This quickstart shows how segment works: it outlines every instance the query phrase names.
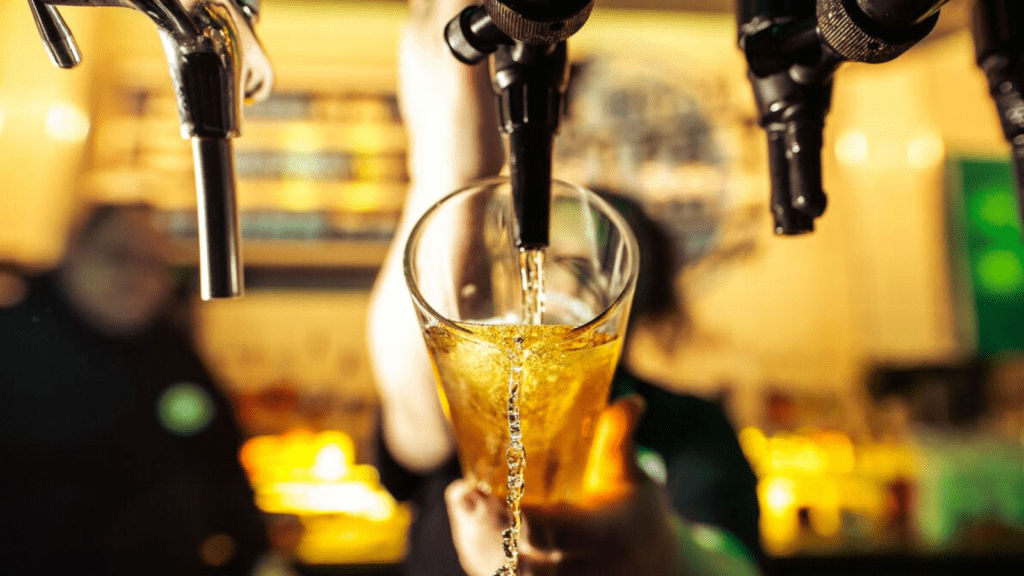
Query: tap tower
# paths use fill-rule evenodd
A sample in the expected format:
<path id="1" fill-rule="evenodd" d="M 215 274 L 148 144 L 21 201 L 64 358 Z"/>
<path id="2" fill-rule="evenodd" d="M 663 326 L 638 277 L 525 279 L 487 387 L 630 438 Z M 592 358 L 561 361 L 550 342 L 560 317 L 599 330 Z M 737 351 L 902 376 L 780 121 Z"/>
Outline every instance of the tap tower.
<path id="1" fill-rule="evenodd" d="M 492 60 L 492 87 L 498 98 L 498 121 L 502 132 L 508 136 L 512 188 L 515 216 L 516 244 L 523 249 L 542 249 L 548 245 L 549 233 L 553 139 L 558 129 L 568 82 L 568 57 L 566 40 L 585 24 L 593 8 L 593 0 L 485 0 L 484 4 L 467 7 L 446 26 L 445 37 L 455 57 L 466 64 L 475 65 L 490 56 Z"/>
<path id="2" fill-rule="evenodd" d="M 231 138 L 239 136 L 242 105 L 245 100 L 261 100 L 269 94 L 273 83 L 273 70 L 254 31 L 259 13 L 259 0 L 28 0 L 42 39 L 52 61 L 59 67 L 72 68 L 80 62 L 81 56 L 72 34 L 58 12 L 57 6 L 117 6 L 135 9 L 145 13 L 156 25 L 164 48 L 177 101 L 182 135 L 191 140 L 195 167 L 199 235 L 201 295 L 205 299 L 240 296 L 244 287 Z"/>

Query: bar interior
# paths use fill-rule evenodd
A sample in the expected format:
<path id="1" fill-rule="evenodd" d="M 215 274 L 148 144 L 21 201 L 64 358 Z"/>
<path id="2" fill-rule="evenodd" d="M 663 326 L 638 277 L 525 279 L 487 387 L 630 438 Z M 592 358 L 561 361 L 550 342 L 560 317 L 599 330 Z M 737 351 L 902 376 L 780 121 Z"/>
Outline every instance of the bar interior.
<path id="1" fill-rule="evenodd" d="M 823 0 L 817 6 L 822 47 L 807 48 L 798 1 L 670 0 L 597 0 L 585 24 L 569 39 L 567 108 L 552 150 L 553 177 L 596 190 L 617 190 L 660 227 L 672 248 L 670 287 L 676 311 L 660 321 L 640 322 L 622 353 L 632 372 L 670 393 L 697 397 L 724 412 L 756 480 L 761 573 L 768 575 L 1021 574 L 1024 563 L 1024 254 L 1015 159 L 1023 106 L 1014 70 L 1024 63 L 1024 17 L 1005 26 L 1000 65 L 980 54 L 985 1 L 950 0 L 906 28 L 931 27 L 888 62 L 855 61 L 821 30 Z M 404 113 L 415 94 L 401 94 L 399 40 L 411 9 L 399 0 L 330 0 L 57 2 L 82 62 L 68 71 L 56 68 L 41 43 L 32 10 L 50 15 L 51 3 L 0 0 L 0 247 L 0 397 L 1 500 L 18 503 L 21 522 L 58 517 L 39 485 L 57 501 L 84 474 L 114 503 L 131 492 L 136 470 L 119 455 L 117 473 L 100 477 L 82 452 L 76 440 L 54 440 L 70 454 L 49 461 L 34 447 L 75 427 L 53 419 L 50 407 L 78 397 L 110 407 L 109 423 L 151 418 L 186 447 L 157 442 L 130 447 L 135 428 L 111 424 L 98 444 L 143 463 L 180 448 L 184 462 L 216 459 L 202 435 L 223 418 L 239 428 L 231 466 L 241 465 L 267 538 L 258 568 L 227 570 L 248 548 L 229 531 L 199 538 L 197 574 L 425 575 L 403 564 L 422 506 L 384 485 L 382 391 L 367 342 L 372 290 L 393 242 L 401 247 L 411 231 L 401 220 L 410 184 L 420 180 Z M 30 331 L 50 316 L 20 316 L 41 277 L 65 287 L 77 277 L 89 293 L 125 296 L 118 310 L 147 305 L 163 257 L 170 273 L 168 308 L 212 388 L 185 374 L 139 409 L 114 389 L 94 392 L 30 374 L 116 372 L 114 356 L 47 345 Z M 145 268 L 148 276 L 106 284 L 74 266 L 72 239 L 121 224 L 85 215 L 97 209 L 141 216 L 148 231 L 110 254 L 110 266 Z M 47 541 L 70 558 L 68 534 L 9 536 L 31 530 L 4 524 L 1 548 L 14 567 Z M 153 506 L 116 526 L 162 540 Z M 209 26 L 191 42 L 153 14 L 179 14 Z M 655 482 L 673 482 L 665 462 L 641 451 L 640 466 Z M 177 375 L 177 356 L 145 364 L 140 351 L 133 368 Z M 202 500 L 186 490 L 167 497 L 184 509 Z M 170 457 L 137 476 L 178 471 Z M 96 497 L 95 523 L 105 522 L 107 501 Z M 86 330 L 69 320 L 53 329 Z"/>

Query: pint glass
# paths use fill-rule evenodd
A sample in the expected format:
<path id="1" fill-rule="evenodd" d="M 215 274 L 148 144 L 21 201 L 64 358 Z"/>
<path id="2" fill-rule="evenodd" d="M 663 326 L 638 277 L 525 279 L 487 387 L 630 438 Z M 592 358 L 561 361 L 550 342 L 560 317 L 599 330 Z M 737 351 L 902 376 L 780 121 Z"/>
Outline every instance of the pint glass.
<path id="1" fill-rule="evenodd" d="M 516 245 L 511 189 L 508 179 L 499 178 L 471 184 L 434 205 L 415 226 L 406 245 L 404 265 L 406 278 L 433 363 L 443 405 L 454 429 L 459 458 L 466 478 L 501 498 L 505 495 L 507 474 L 506 447 L 509 441 L 508 396 L 510 378 L 518 377 L 522 440 L 526 455 L 524 505 L 545 506 L 578 500 L 596 421 L 606 402 L 620 353 L 640 260 L 636 240 L 622 217 L 595 193 L 563 182 L 552 182 L 550 242 L 544 253 L 543 320 L 539 325 L 526 322 L 522 255 Z"/>

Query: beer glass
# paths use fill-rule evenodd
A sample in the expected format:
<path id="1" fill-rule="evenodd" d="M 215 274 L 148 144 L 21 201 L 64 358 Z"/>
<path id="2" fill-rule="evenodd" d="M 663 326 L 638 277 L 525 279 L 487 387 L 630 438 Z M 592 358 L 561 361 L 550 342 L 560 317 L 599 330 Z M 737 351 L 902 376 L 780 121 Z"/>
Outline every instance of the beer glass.
<path id="1" fill-rule="evenodd" d="M 466 478 L 499 497 L 505 497 L 507 472 L 506 447 L 509 441 L 508 398 L 510 379 L 518 378 L 522 439 L 526 459 L 523 504 L 543 507 L 578 500 L 597 418 L 605 406 L 621 349 L 640 263 L 636 240 L 622 216 L 592 191 L 558 181 L 552 183 L 550 242 L 543 257 L 543 323 L 527 322 L 523 255 L 516 245 L 511 188 L 507 178 L 498 178 L 475 183 L 454 193 L 433 206 L 416 224 L 405 248 L 404 271 L 437 377 L 443 406 L 454 430 L 459 458 Z"/>

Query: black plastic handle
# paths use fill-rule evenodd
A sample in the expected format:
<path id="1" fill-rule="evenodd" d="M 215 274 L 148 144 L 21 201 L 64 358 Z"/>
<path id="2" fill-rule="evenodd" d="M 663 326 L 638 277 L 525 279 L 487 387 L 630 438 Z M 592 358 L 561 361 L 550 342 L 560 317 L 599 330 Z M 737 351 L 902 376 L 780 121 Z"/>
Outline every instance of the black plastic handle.
<path id="1" fill-rule="evenodd" d="M 792 207 L 813 218 L 817 218 L 824 213 L 828 201 L 823 190 L 822 177 L 822 160 L 821 156 L 823 127 L 821 123 L 796 121 L 788 123 L 784 134 L 785 155 L 788 165 Z"/>
<path id="2" fill-rule="evenodd" d="M 791 180 L 790 162 L 787 158 L 786 132 L 782 130 L 768 130 L 768 149 L 769 171 L 771 186 L 771 209 L 774 219 L 774 230 L 777 235 L 799 235 L 814 231 L 814 218 L 794 207 L 793 184 Z"/>

